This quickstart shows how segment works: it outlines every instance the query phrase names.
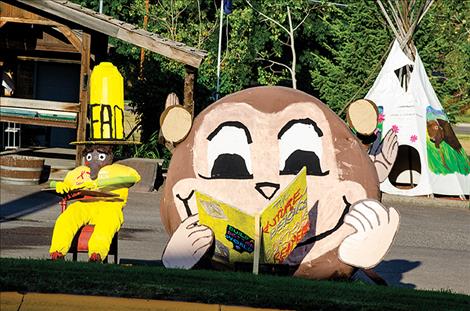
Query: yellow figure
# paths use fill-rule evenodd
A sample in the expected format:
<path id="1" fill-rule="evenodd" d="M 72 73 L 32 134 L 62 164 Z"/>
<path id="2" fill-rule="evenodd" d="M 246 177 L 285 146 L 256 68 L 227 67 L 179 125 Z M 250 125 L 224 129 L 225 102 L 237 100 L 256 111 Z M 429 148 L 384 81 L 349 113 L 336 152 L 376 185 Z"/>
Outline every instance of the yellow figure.
<path id="1" fill-rule="evenodd" d="M 99 191 L 104 190 L 118 195 L 118 197 L 102 197 L 92 202 L 82 202 L 78 201 L 69 205 L 67 209 L 58 217 L 54 228 L 50 252 L 52 259 L 63 258 L 69 250 L 72 240 L 81 226 L 88 224 L 94 225 L 94 230 L 88 243 L 88 254 L 91 261 L 100 261 L 107 256 L 113 236 L 120 228 L 124 220 L 122 210 L 127 201 L 128 188 L 140 180 L 139 174 L 132 168 L 118 164 L 111 164 L 113 159 L 112 147 L 108 145 L 90 145 L 85 151 L 85 166 L 80 166 L 69 172 L 63 182 L 56 183 L 56 192 L 61 193 L 67 193 L 74 190 L 83 189 Z"/>

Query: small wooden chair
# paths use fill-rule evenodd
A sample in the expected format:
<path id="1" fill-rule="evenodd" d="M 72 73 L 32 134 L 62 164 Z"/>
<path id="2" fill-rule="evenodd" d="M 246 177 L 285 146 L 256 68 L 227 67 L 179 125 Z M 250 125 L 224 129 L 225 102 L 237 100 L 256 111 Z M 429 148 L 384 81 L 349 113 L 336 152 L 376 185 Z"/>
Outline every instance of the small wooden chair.
<path id="1" fill-rule="evenodd" d="M 71 253 L 73 261 L 77 261 L 78 257 L 78 253 L 88 253 L 88 242 L 94 230 L 94 225 L 84 225 L 78 230 L 73 239 L 70 247 L 68 253 Z M 89 198 L 80 191 L 67 194 L 60 202 L 61 209 L 61 213 L 64 212 L 67 207 L 67 202 L 71 199 L 75 199 L 79 200 Z M 108 256 L 113 254 L 114 258 L 114 263 L 118 263 L 118 233 L 117 231 L 113 237 L 107 257 L 102 259 L 104 263 L 108 263 Z"/>
<path id="2" fill-rule="evenodd" d="M 77 261 L 78 253 L 88 253 L 88 242 L 94 230 L 94 225 L 85 225 L 80 228 L 75 235 L 70 248 L 68 252 L 72 254 L 73 261 Z M 106 263 L 108 262 L 108 256 L 113 254 L 114 258 L 114 263 L 118 263 L 118 232 L 116 232 L 113 238 L 111 243 L 109 252 L 107 257 L 103 259 L 103 262 Z"/>

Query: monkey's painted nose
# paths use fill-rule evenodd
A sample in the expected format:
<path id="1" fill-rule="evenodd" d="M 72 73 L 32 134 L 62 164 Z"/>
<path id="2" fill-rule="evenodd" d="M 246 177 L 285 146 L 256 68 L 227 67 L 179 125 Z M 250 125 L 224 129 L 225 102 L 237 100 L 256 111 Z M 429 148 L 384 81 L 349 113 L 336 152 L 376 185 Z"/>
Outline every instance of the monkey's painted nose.
<path id="1" fill-rule="evenodd" d="M 255 188 L 262 196 L 268 200 L 269 200 L 274 197 L 275 193 L 276 194 L 280 187 L 280 184 L 278 184 L 267 182 L 259 182 L 261 183 L 256 183 Z"/>

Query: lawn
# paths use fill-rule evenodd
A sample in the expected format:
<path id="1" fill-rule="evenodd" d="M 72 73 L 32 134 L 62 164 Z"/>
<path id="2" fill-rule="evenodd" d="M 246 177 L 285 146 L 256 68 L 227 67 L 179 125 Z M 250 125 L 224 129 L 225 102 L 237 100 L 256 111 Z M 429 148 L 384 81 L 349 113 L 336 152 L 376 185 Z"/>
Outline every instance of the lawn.
<path id="1" fill-rule="evenodd" d="M 56 262 L 41 260 L 27 260 L 0 258 L 0 291 L 57 293 L 110 296 L 189 301 L 216 304 L 239 305 L 301 310 L 419 310 L 470 310 L 470 296 L 437 291 L 425 291 L 393 287 L 375 286 L 359 282 L 316 281 L 268 275 L 255 276 L 249 273 L 235 272 L 219 272 L 203 270 L 168 270 L 162 267 L 112 265 L 69 262 Z"/>
<path id="2" fill-rule="evenodd" d="M 457 123 L 461 122 L 462 123 L 470 123 L 470 112 L 467 113 L 456 117 L 456 119 L 455 119 Z"/>
<path id="3" fill-rule="evenodd" d="M 457 137 L 459 141 L 463 147 L 467 155 L 470 157 L 470 135 L 461 134 L 457 134 Z"/>

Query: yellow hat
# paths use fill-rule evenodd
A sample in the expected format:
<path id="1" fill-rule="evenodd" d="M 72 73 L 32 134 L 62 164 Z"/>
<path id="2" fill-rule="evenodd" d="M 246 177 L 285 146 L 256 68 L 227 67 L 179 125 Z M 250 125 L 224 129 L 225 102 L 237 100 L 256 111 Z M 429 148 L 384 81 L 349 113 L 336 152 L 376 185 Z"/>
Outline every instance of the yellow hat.
<path id="1" fill-rule="evenodd" d="M 133 141 L 126 141 L 124 135 L 124 87 L 123 78 L 116 67 L 111 62 L 103 62 L 94 67 L 91 75 L 90 90 L 90 103 L 89 107 L 90 125 L 90 140 L 74 142 L 71 144 L 133 144 L 138 143 Z"/>

